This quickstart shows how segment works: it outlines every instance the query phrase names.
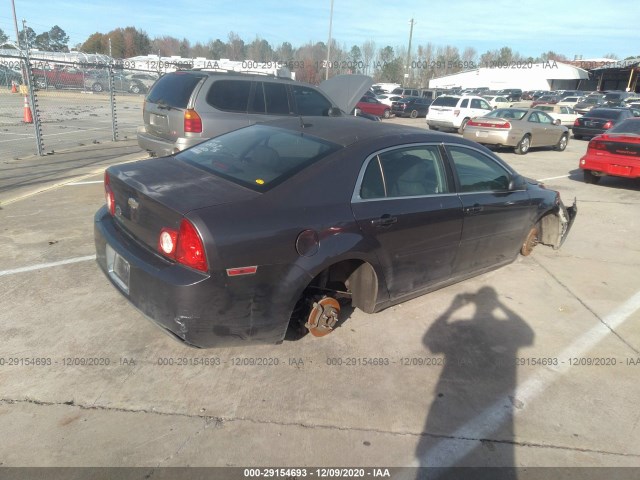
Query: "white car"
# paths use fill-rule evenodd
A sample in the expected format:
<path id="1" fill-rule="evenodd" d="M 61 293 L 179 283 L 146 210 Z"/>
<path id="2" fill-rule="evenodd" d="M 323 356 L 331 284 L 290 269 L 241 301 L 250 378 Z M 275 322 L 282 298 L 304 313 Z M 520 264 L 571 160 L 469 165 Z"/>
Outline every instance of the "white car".
<path id="1" fill-rule="evenodd" d="M 510 101 L 506 97 L 500 96 L 483 96 L 483 98 L 488 101 L 490 105 L 493 109 L 500 108 L 508 108 L 512 106 L 514 102 Z"/>
<path id="2" fill-rule="evenodd" d="M 393 102 L 401 100 L 403 98 L 399 95 L 391 94 L 381 94 L 375 97 L 381 102 L 391 107 Z"/>
<path id="3" fill-rule="evenodd" d="M 569 96 L 561 99 L 556 105 L 565 106 L 572 108 L 578 103 L 583 101 L 586 98 L 582 96 Z"/>
<path id="4" fill-rule="evenodd" d="M 571 107 L 565 105 L 553 104 L 541 104 L 535 106 L 534 109 L 544 111 L 555 120 L 559 119 L 562 125 L 566 126 L 569 128 L 571 128 L 577 118 L 582 116 L 574 111 Z"/>
<path id="5" fill-rule="evenodd" d="M 463 132 L 467 122 L 472 118 L 482 116 L 494 110 L 484 98 L 475 96 L 452 96 L 444 95 L 435 99 L 431 105 L 427 114 L 426 121 L 430 129 L 434 130 L 445 129 L 454 129 L 461 133 Z"/>

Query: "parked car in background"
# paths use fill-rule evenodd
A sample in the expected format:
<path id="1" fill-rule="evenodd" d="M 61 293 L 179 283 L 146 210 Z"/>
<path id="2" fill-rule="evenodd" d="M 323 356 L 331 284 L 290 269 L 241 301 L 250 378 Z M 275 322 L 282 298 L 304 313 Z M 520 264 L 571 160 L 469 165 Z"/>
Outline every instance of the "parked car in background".
<path id="1" fill-rule="evenodd" d="M 604 91 L 604 104 L 607 106 L 619 106 L 621 102 L 630 97 L 635 96 L 635 93 L 628 92 L 622 91 Z"/>
<path id="2" fill-rule="evenodd" d="M 382 102 L 375 98 L 363 96 L 357 104 L 356 103 L 356 108 L 358 108 L 364 112 L 373 115 L 383 118 L 388 119 L 391 114 L 391 107 Z"/>
<path id="3" fill-rule="evenodd" d="M 595 136 L 606 132 L 611 129 L 614 125 L 634 116 L 632 110 L 624 108 L 604 108 L 595 108 L 586 113 L 581 117 L 577 118 L 574 123 L 573 130 L 574 138 L 580 139 L 586 136 Z"/>
<path id="4" fill-rule="evenodd" d="M 500 96 L 483 95 L 483 97 L 489 104 L 493 109 L 500 108 L 507 108 L 512 106 L 513 102 L 508 100 L 506 97 Z"/>
<path id="5" fill-rule="evenodd" d="M 430 129 L 434 130 L 445 129 L 453 129 L 461 133 L 463 132 L 466 124 L 471 118 L 483 115 L 490 112 L 492 108 L 484 98 L 475 96 L 440 96 L 434 100 L 430 107 L 426 117 L 426 121 Z"/>
<path id="6" fill-rule="evenodd" d="M 578 103 L 584 100 L 587 97 L 581 96 L 569 96 L 565 97 L 563 97 L 560 101 L 556 103 L 556 105 L 565 106 L 571 107 L 572 108 Z"/>
<path id="7" fill-rule="evenodd" d="M 408 98 L 401 99 L 392 103 L 392 108 L 391 113 L 392 113 L 399 117 L 411 117 L 409 118 L 425 117 L 433 100 L 421 97 L 406 97 Z"/>
<path id="8" fill-rule="evenodd" d="M 536 105 L 543 104 L 555 104 L 561 100 L 561 98 L 559 95 L 549 94 L 548 95 L 544 95 L 535 100 L 531 103 L 531 107 L 535 107 Z"/>
<path id="9" fill-rule="evenodd" d="M 554 119 L 559 119 L 562 125 L 572 128 L 575 121 L 580 115 L 575 112 L 572 108 L 567 106 L 556 104 L 557 105 L 549 104 L 541 104 L 534 107 L 532 107 L 538 110 L 543 111 Z"/>
<path id="10" fill-rule="evenodd" d="M 350 115 L 361 97 L 370 87 L 372 78 L 362 75 L 338 75 L 323 82 L 317 87 L 297 82 L 291 79 L 235 72 L 217 72 L 193 69 L 168 73 L 158 79 L 146 96 L 143 112 L 143 125 L 137 129 L 138 142 L 142 149 L 159 156 L 178 152 L 214 136 L 259 122 L 295 116 L 301 121 L 309 117 Z"/>
<path id="11" fill-rule="evenodd" d="M 576 113 L 584 115 L 585 114 L 594 108 L 596 108 L 603 105 L 604 101 L 604 95 L 598 95 L 593 95 L 587 96 L 584 100 L 577 103 L 573 107 Z"/>
<path id="12" fill-rule="evenodd" d="M 567 127 L 560 125 L 560 120 L 555 120 L 544 112 L 534 109 L 508 108 L 504 109 L 497 109 L 484 116 L 471 119 L 468 123 L 463 134 L 464 138 L 486 145 L 493 145 L 497 147 L 507 146 L 514 147 L 516 154 L 526 154 L 531 147 L 553 146 L 555 150 L 564 151 L 568 143 L 569 135 Z"/>
<path id="13" fill-rule="evenodd" d="M 85 71 L 66 65 L 55 65 L 44 68 L 32 68 L 32 73 L 36 87 L 40 89 L 45 89 L 51 87 L 58 89 L 83 89 L 85 85 L 85 79 L 86 75 Z"/>
<path id="14" fill-rule="evenodd" d="M 145 93 L 148 89 L 141 81 L 121 72 L 111 72 L 113 87 L 116 92 L 127 92 L 136 94 Z M 85 77 L 85 81 L 84 85 L 85 89 L 90 90 L 97 93 L 105 91 L 109 91 L 109 75 L 108 71 L 97 71 L 93 73 L 87 73 Z"/>
<path id="15" fill-rule="evenodd" d="M 393 102 L 397 101 L 402 99 L 402 97 L 398 95 L 386 93 L 385 94 L 381 94 L 376 96 L 377 100 L 391 107 Z"/>
<path id="16" fill-rule="evenodd" d="M 506 97 L 508 100 L 513 102 L 522 100 L 521 99 L 522 93 L 523 93 L 521 89 L 515 89 L 511 88 L 509 89 L 505 89 L 499 90 L 496 94 L 496 95 Z"/>
<path id="17" fill-rule="evenodd" d="M 5 86 L 11 88 L 13 81 L 16 84 L 22 84 L 22 75 L 9 67 L 5 65 L 0 65 L 0 85 Z"/>
<path id="18" fill-rule="evenodd" d="M 640 178 L 640 118 L 629 118 L 619 123 L 603 134 L 596 136 L 589 142 L 586 154 L 580 159 L 579 168 L 583 170 L 585 183 L 598 183 L 601 177 L 608 175 L 631 178 Z"/>
<path id="19" fill-rule="evenodd" d="M 136 72 L 134 73 L 125 73 L 126 78 L 132 81 L 136 81 L 143 85 L 145 92 L 149 90 L 157 80 L 159 77 L 159 75 L 150 73 L 142 72 Z"/>
<path id="20" fill-rule="evenodd" d="M 420 96 L 421 94 L 420 90 L 419 89 L 399 88 L 395 88 L 391 93 L 398 95 L 404 98 L 411 96 Z"/>
<path id="21" fill-rule="evenodd" d="M 537 243 L 560 249 L 569 232 L 576 214 L 575 206 L 565 207 L 558 193 L 520 175 L 494 153 L 462 138 L 384 122 L 369 122 L 352 118 L 315 118 L 306 124 L 293 117 L 229 132 L 171 156 L 110 166 L 106 171 L 104 185 L 107 204 L 97 211 L 94 221 L 96 260 L 105 277 L 127 300 L 174 338 L 196 347 L 215 347 L 259 343 L 281 343 L 290 324 L 307 329 L 314 336 L 323 337 L 339 327 L 341 304 L 372 314 L 424 293 L 509 264 L 520 255 L 529 255 Z"/>

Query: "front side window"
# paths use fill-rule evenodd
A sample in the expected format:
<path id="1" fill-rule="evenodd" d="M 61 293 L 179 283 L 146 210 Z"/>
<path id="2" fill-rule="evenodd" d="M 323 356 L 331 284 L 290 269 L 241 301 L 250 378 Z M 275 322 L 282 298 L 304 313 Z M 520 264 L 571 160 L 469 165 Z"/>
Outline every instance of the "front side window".
<path id="1" fill-rule="evenodd" d="M 364 173 L 360 189 L 360 198 L 366 199 L 409 197 L 431 195 L 449 192 L 445 171 L 439 150 L 437 146 L 417 146 L 396 149 L 379 154 L 372 158 L 368 164 Z"/>
<path id="2" fill-rule="evenodd" d="M 447 148 L 452 159 L 458 179 L 460 192 L 485 192 L 508 191 L 509 180 L 510 176 L 509 172 L 495 160 L 480 152 L 469 148 L 454 146 L 448 146 Z"/>

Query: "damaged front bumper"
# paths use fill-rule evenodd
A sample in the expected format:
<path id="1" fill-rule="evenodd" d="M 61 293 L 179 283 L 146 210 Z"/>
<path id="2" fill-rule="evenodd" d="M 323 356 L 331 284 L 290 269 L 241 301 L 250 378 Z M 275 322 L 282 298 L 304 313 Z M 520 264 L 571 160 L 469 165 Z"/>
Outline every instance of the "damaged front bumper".
<path id="1" fill-rule="evenodd" d="M 541 243 L 551 246 L 556 250 L 562 246 L 568 235 L 577 214 L 577 202 L 575 198 L 573 203 L 570 207 L 566 207 L 558 195 L 556 202 L 557 205 L 552 214 L 544 216 L 541 220 L 542 234 Z"/>

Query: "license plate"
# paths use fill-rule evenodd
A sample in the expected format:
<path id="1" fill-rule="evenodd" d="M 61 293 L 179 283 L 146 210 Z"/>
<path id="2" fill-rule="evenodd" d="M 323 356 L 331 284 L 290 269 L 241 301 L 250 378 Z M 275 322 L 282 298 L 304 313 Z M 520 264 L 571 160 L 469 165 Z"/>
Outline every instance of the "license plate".
<path id="1" fill-rule="evenodd" d="M 619 165 L 615 165 L 615 164 L 609 166 L 609 173 L 613 174 L 614 175 L 622 175 L 627 176 L 631 174 L 631 167 L 627 166 Z"/>
<path id="2" fill-rule="evenodd" d="M 110 277 L 118 287 L 126 293 L 129 293 L 129 288 L 130 266 L 128 261 L 121 256 L 110 246 L 106 244 L 106 251 L 107 269 Z"/>
<path id="3" fill-rule="evenodd" d="M 481 138 L 485 138 L 489 135 L 487 131 L 478 131 L 477 133 L 476 131 L 476 136 Z"/>

